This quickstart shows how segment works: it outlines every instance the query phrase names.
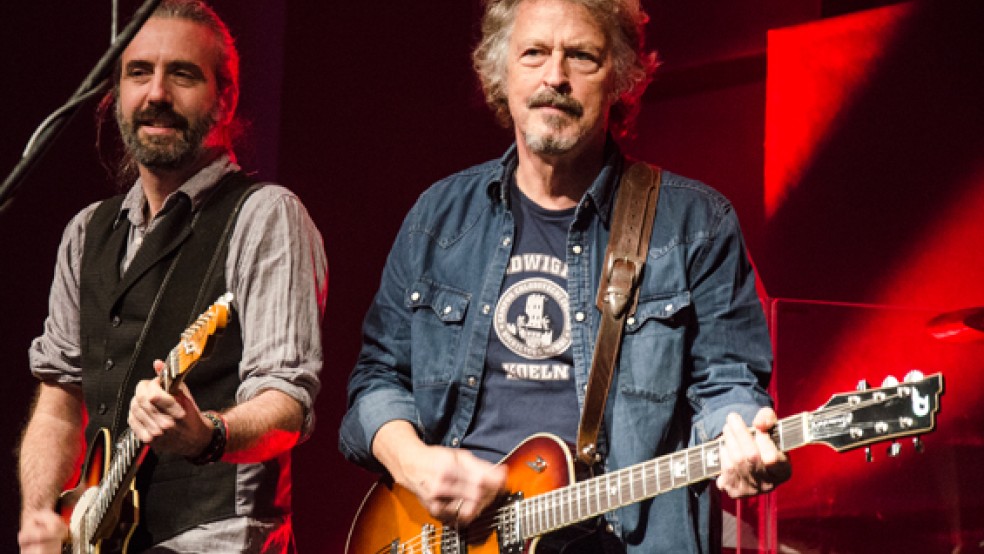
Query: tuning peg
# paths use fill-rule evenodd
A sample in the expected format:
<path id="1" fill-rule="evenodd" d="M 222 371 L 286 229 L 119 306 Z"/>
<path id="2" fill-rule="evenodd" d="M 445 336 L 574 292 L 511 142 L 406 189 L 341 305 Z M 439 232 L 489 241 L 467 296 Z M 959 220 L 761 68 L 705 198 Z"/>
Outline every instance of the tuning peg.
<path id="1" fill-rule="evenodd" d="M 924 379 L 924 375 L 921 371 L 917 369 L 913 369 L 906 374 L 904 378 L 904 382 L 908 383 L 912 383 L 921 381 Z"/>
<path id="2" fill-rule="evenodd" d="M 869 387 L 868 381 L 862 379 L 858 381 L 856 386 L 856 390 L 861 391 L 867 390 Z M 865 455 L 865 461 L 869 463 L 872 462 L 873 459 L 870 446 L 866 446 L 864 449 Z"/>
<path id="3" fill-rule="evenodd" d="M 899 384 L 898 379 L 893 376 L 887 376 L 883 381 L 881 387 L 893 387 Z"/>
<path id="4" fill-rule="evenodd" d="M 897 457 L 901 452 L 901 445 L 897 441 L 893 441 L 889 446 L 887 450 L 888 457 Z"/>
<path id="5" fill-rule="evenodd" d="M 924 447 L 923 442 L 922 442 L 920 437 L 917 436 L 912 439 L 914 448 L 918 453 L 923 453 L 924 451 Z"/>

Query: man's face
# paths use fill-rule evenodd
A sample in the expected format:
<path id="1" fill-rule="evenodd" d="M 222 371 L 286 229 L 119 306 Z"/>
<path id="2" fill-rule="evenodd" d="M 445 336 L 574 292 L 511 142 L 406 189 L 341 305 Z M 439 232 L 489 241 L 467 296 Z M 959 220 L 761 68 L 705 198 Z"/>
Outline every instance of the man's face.
<path id="1" fill-rule="evenodd" d="M 183 19 L 165 18 L 150 18 L 123 53 L 116 115 L 125 146 L 138 163 L 148 168 L 172 170 L 182 169 L 196 162 L 203 152 L 203 146 L 210 146 L 215 137 L 214 129 L 224 110 L 219 97 L 214 70 L 220 52 L 217 42 L 204 26 Z"/>
<path id="2" fill-rule="evenodd" d="M 606 131 L 612 99 L 613 77 L 611 68 L 610 42 L 598 24 L 583 7 L 560 0 L 529 0 L 519 5 L 509 44 L 506 84 L 509 111 L 516 129 L 517 140 L 522 140 L 536 153 L 555 156 L 575 151 L 577 146 L 600 140 Z"/>

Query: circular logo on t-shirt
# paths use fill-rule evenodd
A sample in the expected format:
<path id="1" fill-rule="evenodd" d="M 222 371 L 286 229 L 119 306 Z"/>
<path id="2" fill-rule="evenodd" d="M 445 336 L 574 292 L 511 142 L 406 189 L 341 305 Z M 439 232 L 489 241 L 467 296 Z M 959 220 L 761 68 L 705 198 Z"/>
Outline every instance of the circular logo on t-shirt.
<path id="1" fill-rule="evenodd" d="M 494 327 L 499 340 L 514 353 L 529 359 L 546 359 L 560 354 L 567 350 L 571 343 L 567 294 L 565 289 L 552 281 L 542 278 L 523 279 L 507 289 L 500 298 L 495 311 Z"/>

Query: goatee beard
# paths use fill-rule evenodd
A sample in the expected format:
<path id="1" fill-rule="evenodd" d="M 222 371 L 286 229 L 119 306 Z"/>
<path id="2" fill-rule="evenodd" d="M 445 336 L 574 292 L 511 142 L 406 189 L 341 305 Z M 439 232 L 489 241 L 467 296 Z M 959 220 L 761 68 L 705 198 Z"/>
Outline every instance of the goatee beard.
<path id="1" fill-rule="evenodd" d="M 544 123 L 551 129 L 558 132 L 572 125 L 583 116 L 584 110 L 583 105 L 570 95 L 563 94 L 553 89 L 548 88 L 539 91 L 531 96 L 527 101 L 527 108 L 532 110 L 537 108 L 550 107 L 563 111 L 566 115 L 550 115 L 544 118 Z M 535 153 L 543 155 L 560 155 L 569 152 L 578 142 L 579 136 L 558 136 L 547 133 L 535 134 L 530 131 L 525 131 L 524 136 L 527 147 Z"/>
<path id="2" fill-rule="evenodd" d="M 539 135 L 529 132 L 525 132 L 524 137 L 527 147 L 535 153 L 543 155 L 562 155 L 572 150 L 577 143 L 579 137 L 573 136 L 560 137 L 553 135 Z"/>

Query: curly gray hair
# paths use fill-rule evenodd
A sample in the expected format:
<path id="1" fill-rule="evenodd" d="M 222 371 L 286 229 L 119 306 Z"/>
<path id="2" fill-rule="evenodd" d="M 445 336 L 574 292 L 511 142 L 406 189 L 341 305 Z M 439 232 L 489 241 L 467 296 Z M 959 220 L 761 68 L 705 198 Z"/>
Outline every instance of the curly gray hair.
<path id="1" fill-rule="evenodd" d="M 584 7 L 600 25 L 612 42 L 612 58 L 615 77 L 613 95 L 618 98 L 611 110 L 609 121 L 613 132 L 619 136 L 629 132 L 639 109 L 639 102 L 658 64 L 655 52 L 646 52 L 643 28 L 648 19 L 638 0 L 564 0 Z M 508 127 L 513 123 L 508 108 L 506 82 L 508 45 L 519 5 L 526 0 L 486 0 L 481 26 L 482 37 L 472 54 L 474 68 L 479 78 L 487 102 L 502 125 Z"/>

